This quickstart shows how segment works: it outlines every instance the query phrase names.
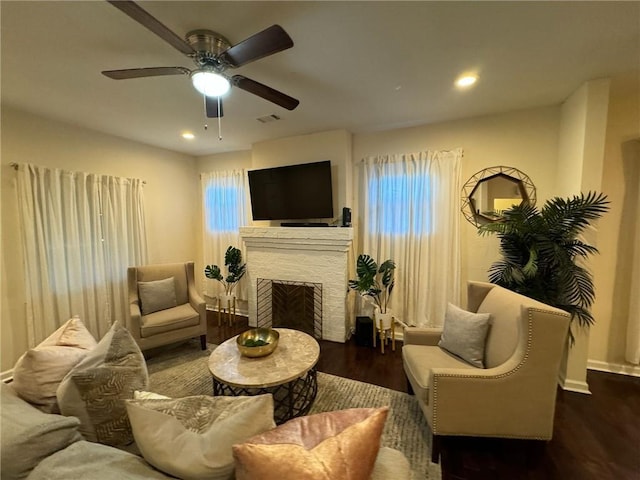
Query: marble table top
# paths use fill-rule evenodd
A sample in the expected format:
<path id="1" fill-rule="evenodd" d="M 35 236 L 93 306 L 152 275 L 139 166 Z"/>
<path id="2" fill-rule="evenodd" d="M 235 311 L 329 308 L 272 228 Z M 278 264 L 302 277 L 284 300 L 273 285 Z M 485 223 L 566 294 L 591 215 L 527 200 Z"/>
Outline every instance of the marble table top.
<path id="1" fill-rule="evenodd" d="M 241 355 L 237 347 L 236 336 L 224 342 L 215 349 L 209 357 L 208 366 L 213 377 L 217 380 L 232 386 L 254 388 L 270 387 L 286 383 L 302 376 L 315 366 L 319 358 L 320 348 L 318 342 L 311 336 L 301 331 L 282 328 L 276 328 L 280 335 L 278 346 L 273 353 L 267 356 L 258 358 L 250 358 Z"/>

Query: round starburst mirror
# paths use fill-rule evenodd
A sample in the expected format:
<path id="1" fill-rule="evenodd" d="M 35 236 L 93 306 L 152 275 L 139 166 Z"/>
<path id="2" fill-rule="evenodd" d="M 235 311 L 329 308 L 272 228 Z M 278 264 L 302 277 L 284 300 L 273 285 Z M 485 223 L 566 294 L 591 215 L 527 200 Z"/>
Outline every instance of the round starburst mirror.
<path id="1" fill-rule="evenodd" d="M 464 185 L 462 189 L 462 206 L 461 210 L 466 219 L 476 227 L 489 223 L 500 221 L 503 217 L 501 213 L 515 205 L 526 203 L 536 205 L 536 189 L 528 176 L 518 169 L 504 166 L 496 166 L 484 169 L 474 174 Z"/>

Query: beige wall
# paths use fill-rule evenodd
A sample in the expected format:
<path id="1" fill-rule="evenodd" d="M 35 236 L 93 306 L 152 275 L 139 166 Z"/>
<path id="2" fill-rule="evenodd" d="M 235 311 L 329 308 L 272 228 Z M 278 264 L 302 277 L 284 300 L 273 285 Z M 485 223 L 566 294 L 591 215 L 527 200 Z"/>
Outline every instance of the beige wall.
<path id="1" fill-rule="evenodd" d="M 554 106 L 444 123 L 396 130 L 354 135 L 353 144 L 353 158 L 357 165 L 362 158 L 371 155 L 415 152 L 425 150 L 450 150 L 461 146 L 464 151 L 462 174 L 463 183 L 476 172 L 487 167 L 502 165 L 518 168 L 528 175 L 536 187 L 539 205 L 553 194 L 558 144 L 558 135 L 560 108 Z M 461 277 L 463 284 L 468 280 L 487 281 L 487 271 L 492 262 L 498 258 L 498 244 L 495 236 L 480 237 L 474 227 L 460 213 L 462 250 L 461 259 Z M 466 287 L 460 290 L 465 295 Z M 354 211 L 354 223 L 357 215 Z"/>
<path id="2" fill-rule="evenodd" d="M 598 244 L 600 254 L 594 257 L 592 262 L 597 295 L 593 310 L 597 322 L 591 329 L 589 349 L 589 367 L 625 371 L 631 368 L 624 358 L 627 322 L 629 313 L 631 266 L 630 254 L 633 250 L 634 233 L 640 217 L 637 207 L 637 198 L 640 193 L 640 71 L 613 78 L 611 82 L 602 179 L 602 191 L 609 196 L 611 210 L 599 221 Z"/>
<path id="3" fill-rule="evenodd" d="M 559 148 L 557 166 L 556 196 L 569 197 L 587 191 L 601 192 L 608 105 L 610 91 L 608 78 L 586 82 L 571 95 L 562 105 Z M 589 353 L 589 329 L 582 328 L 575 322 L 571 326 L 574 337 L 574 344 L 566 349 L 560 372 L 560 383 L 564 389 L 585 393 L 589 393 L 587 381 L 587 365 Z M 590 245 L 598 246 L 598 223 L 593 223 L 583 233 L 583 240 Z M 586 268 L 592 269 L 592 258 L 582 262 Z M 602 273 L 594 271 L 594 276 Z"/>
<path id="4" fill-rule="evenodd" d="M 351 133 L 345 130 L 333 130 L 330 131 L 266 141 L 254 144 L 252 151 L 252 168 L 257 169 L 327 160 L 331 160 L 332 167 L 333 201 L 334 218 L 339 219 L 342 207 L 352 205 L 351 156 Z M 276 226 L 279 222 L 270 222 Z"/>
<path id="5" fill-rule="evenodd" d="M 1 152 L 2 174 L 1 204 L 2 220 L 2 274 L 1 349 L 0 370 L 7 370 L 27 347 L 24 306 L 25 300 L 22 253 L 19 232 L 16 201 L 15 172 L 10 163 L 31 163 L 42 166 L 145 179 L 145 191 L 146 215 L 150 262 L 155 263 L 192 260 L 196 254 L 196 239 L 194 235 L 198 228 L 198 184 L 196 172 L 196 160 L 192 157 L 49 120 L 2 106 L 2 137 Z"/>

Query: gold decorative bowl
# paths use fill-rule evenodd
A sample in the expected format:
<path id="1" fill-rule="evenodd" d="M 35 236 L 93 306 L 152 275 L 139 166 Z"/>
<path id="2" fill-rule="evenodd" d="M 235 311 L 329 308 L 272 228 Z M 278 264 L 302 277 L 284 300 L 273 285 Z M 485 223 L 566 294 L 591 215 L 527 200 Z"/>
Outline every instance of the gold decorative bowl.
<path id="1" fill-rule="evenodd" d="M 266 356 L 270 354 L 276 349 L 279 339 L 279 334 L 277 331 L 270 328 L 253 328 L 238 335 L 236 342 L 239 350 L 242 355 L 253 358 Z"/>

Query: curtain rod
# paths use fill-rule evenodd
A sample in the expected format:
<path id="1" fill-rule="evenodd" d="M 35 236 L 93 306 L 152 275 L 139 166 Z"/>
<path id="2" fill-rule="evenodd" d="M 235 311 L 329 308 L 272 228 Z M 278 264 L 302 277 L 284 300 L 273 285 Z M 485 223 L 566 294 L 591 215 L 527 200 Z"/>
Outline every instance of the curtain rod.
<path id="1" fill-rule="evenodd" d="M 11 167 L 15 170 L 17 171 L 18 169 L 19 164 L 15 162 L 11 162 L 9 165 Z M 146 180 L 142 180 L 143 185 L 146 185 Z"/>

